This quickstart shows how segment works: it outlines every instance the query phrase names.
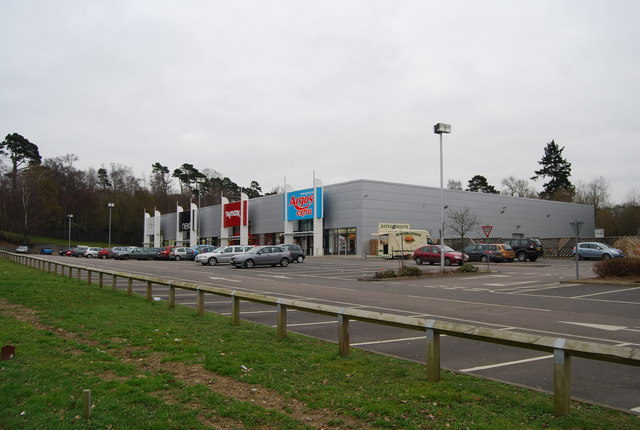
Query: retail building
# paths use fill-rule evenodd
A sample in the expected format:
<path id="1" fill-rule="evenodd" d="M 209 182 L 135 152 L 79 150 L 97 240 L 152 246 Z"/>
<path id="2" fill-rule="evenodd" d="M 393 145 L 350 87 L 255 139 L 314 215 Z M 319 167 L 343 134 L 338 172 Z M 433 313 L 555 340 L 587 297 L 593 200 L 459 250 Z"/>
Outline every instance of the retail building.
<path id="1" fill-rule="evenodd" d="M 382 223 L 410 225 L 413 229 L 427 230 L 435 240 L 440 236 L 441 215 L 440 188 L 367 180 L 357 180 L 324 186 L 314 178 L 314 188 L 294 191 L 285 185 L 285 193 L 249 199 L 244 195 L 239 202 L 229 202 L 223 199 L 223 204 L 199 208 L 193 202 L 187 210 L 178 206 L 175 213 L 163 214 L 145 214 L 143 245 L 156 247 L 172 245 L 194 246 L 203 243 L 221 245 L 236 243 L 254 245 L 285 243 L 297 243 L 303 247 L 307 255 L 348 254 L 369 255 L 374 234 Z M 444 208 L 445 226 L 449 225 L 449 216 L 468 207 L 479 219 L 479 227 L 466 235 L 474 239 L 486 236 L 480 226 L 491 226 L 490 238 L 531 237 L 552 238 L 575 236 L 570 223 L 582 222 L 581 236 L 588 237 L 594 236 L 594 206 L 544 200 L 444 189 Z M 445 227 L 445 239 L 457 237 L 449 228 Z"/>

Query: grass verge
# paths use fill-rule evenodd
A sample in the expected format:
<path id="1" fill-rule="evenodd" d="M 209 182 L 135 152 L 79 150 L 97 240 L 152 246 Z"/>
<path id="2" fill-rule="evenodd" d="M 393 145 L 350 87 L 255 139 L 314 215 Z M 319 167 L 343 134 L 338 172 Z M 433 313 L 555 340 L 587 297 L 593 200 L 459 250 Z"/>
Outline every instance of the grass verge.
<path id="1" fill-rule="evenodd" d="M 274 329 L 244 322 L 238 327 L 231 326 L 228 318 L 210 313 L 199 318 L 191 307 L 168 308 L 165 302 L 148 302 L 142 298 L 104 289 L 0 260 L 0 345 L 15 345 L 16 358 L 0 362 L 0 429 L 116 428 L 159 429 L 251 428 L 272 429 L 344 428 L 442 429 L 640 429 L 640 420 L 637 416 L 586 404 L 575 404 L 570 416 L 556 419 L 552 414 L 552 398 L 545 394 L 444 371 L 441 383 L 426 383 L 424 366 L 354 349 L 348 358 L 338 357 L 336 345 L 292 334 L 277 342 Z M 93 407 L 90 419 L 82 418 L 82 391 L 92 390 Z"/>

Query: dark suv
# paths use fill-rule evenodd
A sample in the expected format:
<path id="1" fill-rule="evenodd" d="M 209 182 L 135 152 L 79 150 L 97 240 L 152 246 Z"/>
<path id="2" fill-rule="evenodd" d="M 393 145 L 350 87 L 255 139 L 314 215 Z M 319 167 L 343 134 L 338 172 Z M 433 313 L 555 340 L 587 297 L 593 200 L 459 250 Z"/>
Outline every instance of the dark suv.
<path id="1" fill-rule="evenodd" d="M 537 238 L 513 238 L 509 239 L 504 239 L 503 243 L 510 245 L 513 249 L 515 251 L 516 257 L 521 263 L 528 260 L 533 262 L 535 261 L 544 254 L 544 249 L 541 241 Z"/>

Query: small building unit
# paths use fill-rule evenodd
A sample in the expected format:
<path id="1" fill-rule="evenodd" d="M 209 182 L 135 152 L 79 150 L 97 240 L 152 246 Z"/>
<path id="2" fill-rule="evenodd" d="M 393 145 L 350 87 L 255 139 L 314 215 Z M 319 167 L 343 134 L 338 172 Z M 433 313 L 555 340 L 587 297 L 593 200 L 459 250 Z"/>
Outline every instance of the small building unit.
<path id="1" fill-rule="evenodd" d="M 242 205 L 237 202 L 200 208 L 192 204 L 188 212 L 177 206 L 176 213 L 145 215 L 143 246 L 194 245 L 204 243 L 219 245 L 236 243 L 258 245 L 282 243 L 297 243 L 310 255 L 356 255 L 374 254 L 371 242 L 381 223 L 404 224 L 415 230 L 427 230 L 435 241 L 440 237 L 440 188 L 360 179 L 326 186 L 314 179 L 314 188 L 296 191 L 288 189 L 285 193 L 251 199 L 242 198 Z M 479 226 L 467 234 L 468 238 L 485 239 L 482 225 L 491 226 L 490 238 L 534 237 L 551 238 L 575 236 L 569 223 L 577 221 L 583 222 L 581 236 L 587 237 L 593 236 L 595 227 L 594 208 L 589 205 L 444 189 L 445 226 L 451 213 L 468 208 L 478 218 Z M 294 204 L 305 205 L 294 210 L 305 216 L 291 218 L 289 205 Z M 229 224 L 222 219 L 231 212 L 239 217 L 235 224 Z M 450 230 L 445 228 L 445 241 L 458 237 Z M 223 211 L 229 205 L 240 209 Z"/>

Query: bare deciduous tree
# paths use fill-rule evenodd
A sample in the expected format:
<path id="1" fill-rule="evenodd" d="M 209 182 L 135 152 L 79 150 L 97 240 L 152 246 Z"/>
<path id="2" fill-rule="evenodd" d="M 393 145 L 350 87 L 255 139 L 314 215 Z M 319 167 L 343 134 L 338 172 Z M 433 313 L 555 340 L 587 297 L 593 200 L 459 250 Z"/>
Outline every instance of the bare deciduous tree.
<path id="1" fill-rule="evenodd" d="M 462 239 L 464 239 L 467 233 L 474 230 L 479 224 L 478 216 L 468 207 L 464 207 L 462 208 L 448 211 L 448 221 L 445 225 Z"/>
<path id="2" fill-rule="evenodd" d="M 502 187 L 502 194 L 512 196 L 532 198 L 536 198 L 539 196 L 535 190 L 530 184 L 528 180 L 524 179 L 517 178 L 513 176 L 509 176 L 509 177 L 502 179 L 501 183 Z"/>

